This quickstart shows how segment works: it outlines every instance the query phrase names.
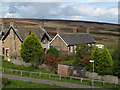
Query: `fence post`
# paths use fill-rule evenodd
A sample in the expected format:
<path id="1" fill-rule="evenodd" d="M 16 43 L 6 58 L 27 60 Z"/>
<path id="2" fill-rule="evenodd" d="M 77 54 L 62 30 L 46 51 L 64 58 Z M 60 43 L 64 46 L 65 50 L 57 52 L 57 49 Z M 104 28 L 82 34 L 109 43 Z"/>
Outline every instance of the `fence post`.
<path id="1" fill-rule="evenodd" d="M 49 74 L 49 78 L 51 78 L 51 74 Z"/>
<path id="2" fill-rule="evenodd" d="M 41 76 L 41 71 L 39 74 L 40 78 Z"/>
<path id="3" fill-rule="evenodd" d="M 81 84 L 83 79 L 84 78 L 81 78 Z"/>
<path id="4" fill-rule="evenodd" d="M 30 78 L 31 76 L 31 71 L 30 73 Z"/>
<path id="5" fill-rule="evenodd" d="M 13 74 L 14 71 L 13 68 L 12 70 L 11 68 Z"/>
<path id="6" fill-rule="evenodd" d="M 61 80 L 61 76 L 60 74 L 59 80 Z"/>
<path id="7" fill-rule="evenodd" d="M 104 85 L 104 81 L 103 80 L 102 85 Z"/>
<path id="8" fill-rule="evenodd" d="M 4 69 L 3 67 L 3 71 L 4 73 Z"/>
<path id="9" fill-rule="evenodd" d="M 22 72 L 21 70 L 21 74 L 22 76 Z"/>
<path id="10" fill-rule="evenodd" d="M 71 83 L 72 78 L 70 75 L 70 81 Z"/>

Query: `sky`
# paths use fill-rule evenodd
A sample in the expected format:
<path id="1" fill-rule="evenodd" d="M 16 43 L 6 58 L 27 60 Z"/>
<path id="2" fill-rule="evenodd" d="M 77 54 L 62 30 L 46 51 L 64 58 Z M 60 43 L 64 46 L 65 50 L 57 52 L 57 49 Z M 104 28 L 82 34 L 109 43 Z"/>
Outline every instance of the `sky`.
<path id="1" fill-rule="evenodd" d="M 5 18 L 27 18 L 44 19 L 54 19 L 71 20 L 88 21 L 100 22 L 113 23 L 118 24 L 118 0 L 48 0 L 44 0 L 44 2 L 41 0 L 21 0 L 5 0 L 0 3 L 1 8 L 0 11 L 1 12 L 0 17 Z"/>

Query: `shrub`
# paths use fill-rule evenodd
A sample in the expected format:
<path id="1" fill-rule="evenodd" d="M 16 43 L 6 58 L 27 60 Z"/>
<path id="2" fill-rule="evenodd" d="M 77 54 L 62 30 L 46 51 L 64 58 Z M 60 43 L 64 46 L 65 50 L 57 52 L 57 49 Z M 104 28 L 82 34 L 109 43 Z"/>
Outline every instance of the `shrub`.
<path id="1" fill-rule="evenodd" d="M 76 57 L 78 57 L 82 59 L 85 55 L 91 55 L 91 54 L 93 47 L 91 46 L 86 45 L 88 44 L 80 44 L 76 45 Z"/>
<path id="2" fill-rule="evenodd" d="M 53 68 L 51 69 L 56 69 L 58 65 L 58 63 L 62 62 L 61 61 L 61 58 L 56 57 L 58 58 L 56 58 L 54 54 L 53 56 L 50 52 L 49 54 L 46 54 L 44 59 L 44 63 L 49 66 Z"/>
<path id="3" fill-rule="evenodd" d="M 47 54 L 52 53 L 50 54 L 55 55 L 55 57 L 59 57 L 59 53 L 57 49 L 53 47 L 52 47 L 47 50 Z"/>
<path id="4" fill-rule="evenodd" d="M 72 64 L 72 65 L 77 66 L 79 65 L 81 59 L 79 57 L 77 58 L 76 59 Z"/>
<path id="5" fill-rule="evenodd" d="M 24 41 L 21 45 L 21 47 L 20 54 L 24 61 L 28 63 L 29 62 L 33 63 L 33 64 L 35 67 L 37 63 L 38 65 L 41 61 L 43 57 L 44 51 L 40 41 L 34 33 L 32 33 L 26 37 Z"/>
<path id="6" fill-rule="evenodd" d="M 10 84 L 12 82 L 7 78 L 3 78 L 2 76 L 2 87 L 6 87 L 5 86 Z"/>
<path id="7" fill-rule="evenodd" d="M 84 67 L 85 67 L 87 71 L 89 71 L 91 66 L 90 61 L 91 58 L 90 55 L 87 55 L 82 58 L 84 59 L 81 59 L 80 64 L 79 66 Z"/>

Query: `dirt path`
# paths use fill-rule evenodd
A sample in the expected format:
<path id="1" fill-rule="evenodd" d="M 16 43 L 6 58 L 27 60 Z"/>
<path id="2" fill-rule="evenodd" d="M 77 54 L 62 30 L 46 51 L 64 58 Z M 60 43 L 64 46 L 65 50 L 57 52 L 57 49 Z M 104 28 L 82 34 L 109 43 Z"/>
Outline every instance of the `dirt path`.
<path id="1" fill-rule="evenodd" d="M 18 76 L 14 75 L 2 74 L 2 78 L 3 77 L 10 79 L 13 79 L 25 81 L 33 82 L 47 84 L 56 84 L 56 85 L 68 87 L 73 88 L 92 88 L 90 86 L 82 85 L 70 83 L 64 82 L 54 81 L 50 80 L 38 79 L 27 77 Z M 95 87 L 98 88 L 100 87 Z M 107 90 L 106 88 L 105 90 Z M 0 76 L 1 76 L 1 75 L 0 74 Z"/>

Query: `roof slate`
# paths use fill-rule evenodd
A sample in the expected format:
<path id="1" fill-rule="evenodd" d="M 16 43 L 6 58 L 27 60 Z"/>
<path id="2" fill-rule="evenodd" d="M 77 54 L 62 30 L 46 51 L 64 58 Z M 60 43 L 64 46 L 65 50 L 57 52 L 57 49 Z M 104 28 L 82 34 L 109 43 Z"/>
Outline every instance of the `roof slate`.
<path id="1" fill-rule="evenodd" d="M 72 45 L 84 43 L 88 44 L 91 43 L 95 43 L 97 42 L 93 39 L 95 38 L 92 38 L 89 34 L 85 33 L 65 33 L 63 34 L 59 34 L 62 38 L 68 45 Z"/>

